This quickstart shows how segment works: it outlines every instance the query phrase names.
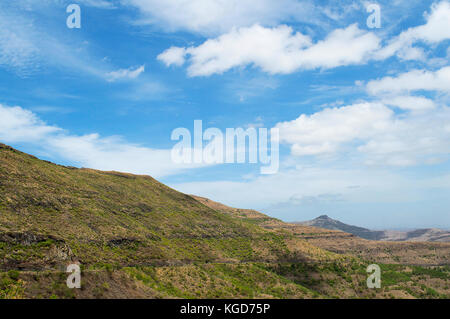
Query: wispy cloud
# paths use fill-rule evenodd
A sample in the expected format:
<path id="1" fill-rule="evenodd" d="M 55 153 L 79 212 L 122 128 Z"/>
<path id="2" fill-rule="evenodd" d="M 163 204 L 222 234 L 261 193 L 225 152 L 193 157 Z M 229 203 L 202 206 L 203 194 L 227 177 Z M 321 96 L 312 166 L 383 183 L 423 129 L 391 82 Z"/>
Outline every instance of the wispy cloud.
<path id="1" fill-rule="evenodd" d="M 89 75 L 104 80 L 114 80 L 125 77 L 137 77 L 143 70 L 143 66 L 135 70 L 115 70 L 110 64 L 98 57 L 92 51 L 88 42 L 72 31 L 69 41 L 64 35 L 65 23 L 57 32 L 39 19 L 45 19 L 41 14 L 52 17 L 58 7 L 46 2 L 41 5 L 49 10 L 41 9 L 36 3 L 30 2 L 29 7 L 25 0 L 15 4 L 0 4 L 0 66 L 21 76 L 29 76 L 39 74 L 44 70 L 51 68 L 58 70 L 63 70 L 68 73 Z M 89 4 L 105 7 L 108 2 L 104 1 L 90 1 Z"/>
<path id="2" fill-rule="evenodd" d="M 167 0 L 163 1 L 155 0 L 121 0 L 122 4 L 132 6 L 138 9 L 140 13 L 139 19 L 136 23 L 153 25 L 158 27 L 165 31 L 174 31 L 185 30 L 191 32 L 210 35 L 215 35 L 229 31 L 234 27 L 247 27 L 257 23 L 267 26 L 273 26 L 277 25 L 281 22 L 293 21 L 309 23 L 318 23 L 320 17 L 325 17 L 320 10 L 315 10 L 315 6 L 312 1 L 280 0 L 276 1 L 268 0 L 229 0 L 225 1 L 219 0 L 211 0 L 207 1 L 199 0 L 184 1 L 174 0 Z"/>
<path id="3" fill-rule="evenodd" d="M 77 0 L 77 2 L 83 5 L 88 6 L 104 9 L 113 9 L 117 8 L 117 1 L 113 0 Z"/>
<path id="4" fill-rule="evenodd" d="M 51 106 L 47 105 L 43 105 L 41 106 L 36 106 L 31 108 L 32 111 L 38 113 L 49 113 L 64 114 L 68 114 L 74 112 L 75 112 L 75 110 L 71 108 L 67 107 Z"/>
<path id="5" fill-rule="evenodd" d="M 14 17 L 2 10 L 0 6 L 0 66 L 13 71 L 20 75 L 24 76 L 34 71 L 38 68 L 38 63 L 41 51 L 35 44 L 33 38 L 29 36 L 27 29 L 33 29 L 33 26 L 31 22 L 16 16 Z M 24 28 L 23 26 L 29 26 Z"/>
<path id="6" fill-rule="evenodd" d="M 121 69 L 114 71 L 108 72 L 106 75 L 107 81 L 112 82 L 114 82 L 118 80 L 127 79 L 135 79 L 140 76 L 139 75 L 145 71 L 145 66 L 143 65 L 136 68 Z"/>

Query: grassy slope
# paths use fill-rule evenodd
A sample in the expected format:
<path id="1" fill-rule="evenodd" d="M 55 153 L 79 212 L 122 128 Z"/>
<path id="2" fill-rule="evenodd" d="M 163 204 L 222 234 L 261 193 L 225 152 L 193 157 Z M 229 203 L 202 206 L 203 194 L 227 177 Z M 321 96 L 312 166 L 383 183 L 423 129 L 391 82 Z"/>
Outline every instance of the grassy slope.
<path id="1" fill-rule="evenodd" d="M 254 211 L 237 210 L 238 214 L 224 214 L 223 210 L 205 206 L 190 196 L 177 192 L 149 177 L 59 166 L 36 158 L 0 144 L 0 272 L 0 297 L 80 297 L 84 298 L 97 297 L 186 297 L 191 298 L 214 297 L 272 297 L 276 298 L 327 297 L 369 297 L 374 291 L 356 288 L 365 283 L 365 261 L 352 256 L 333 253 L 318 247 L 299 237 L 281 222 Z M 81 290 L 69 290 L 65 285 L 64 267 L 75 261 L 83 266 L 83 285 Z M 448 271 L 434 283 L 433 298 L 448 292 L 441 284 L 448 279 Z M 430 273 L 423 273 L 424 278 L 431 278 Z M 376 296 L 387 297 L 381 291 Z"/>
<path id="2" fill-rule="evenodd" d="M 80 261 L 85 265 L 101 262 L 116 263 L 123 265 L 182 263 L 190 261 L 222 261 L 247 260 L 264 261 L 281 258 L 287 252 L 279 238 L 247 222 L 222 214 L 203 205 L 187 195 L 177 192 L 149 177 L 112 172 L 67 168 L 43 161 L 1 145 L 0 152 L 0 232 L 15 237 L 15 233 L 36 234 L 44 238 L 32 241 L 30 254 L 39 251 L 50 254 L 47 250 L 53 242 L 60 246 L 70 246 L 69 257 Z M 40 267 L 47 268 L 47 264 L 38 265 L 40 255 L 34 264 L 30 264 L 33 256 L 26 256 L 22 265 L 20 255 L 10 255 L 12 261 L 3 264 L 4 269 L 9 266 L 35 269 Z M 13 245 L 25 239 L 9 240 Z"/>

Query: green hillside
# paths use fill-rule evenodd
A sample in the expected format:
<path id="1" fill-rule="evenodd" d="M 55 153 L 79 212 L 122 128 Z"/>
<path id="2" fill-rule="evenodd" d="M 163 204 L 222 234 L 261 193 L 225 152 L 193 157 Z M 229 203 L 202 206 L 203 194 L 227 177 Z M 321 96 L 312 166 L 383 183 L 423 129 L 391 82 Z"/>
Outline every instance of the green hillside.
<path id="1" fill-rule="evenodd" d="M 316 297 L 369 297 L 375 292 L 360 287 L 365 285 L 367 262 L 353 256 L 336 254 L 317 247 L 282 228 L 275 231 L 262 227 L 249 218 L 238 217 L 207 207 L 192 197 L 176 191 L 147 176 L 66 167 L 43 161 L 0 143 L 0 298 L 44 297 L 69 298 L 110 298 L 125 297 L 148 298 L 197 298 L 242 297 L 293 298 Z M 79 262 L 83 270 L 82 289 L 69 289 L 65 286 L 67 275 L 64 271 L 66 265 Z M 448 280 L 448 270 L 443 270 L 441 281 Z M 442 296 L 447 290 L 441 288 L 433 297 Z M 431 276 L 429 272 L 421 276 Z"/>

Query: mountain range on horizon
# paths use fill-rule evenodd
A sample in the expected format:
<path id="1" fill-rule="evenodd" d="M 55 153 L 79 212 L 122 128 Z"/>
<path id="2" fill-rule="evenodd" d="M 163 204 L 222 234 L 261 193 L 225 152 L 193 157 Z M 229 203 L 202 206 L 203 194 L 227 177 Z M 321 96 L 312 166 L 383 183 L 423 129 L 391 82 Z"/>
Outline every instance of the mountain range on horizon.
<path id="1" fill-rule="evenodd" d="M 300 222 L 294 222 L 295 224 L 318 227 L 333 230 L 343 231 L 368 240 L 385 241 L 410 241 L 433 242 L 450 242 L 450 231 L 436 228 L 430 228 L 416 229 L 407 231 L 391 230 L 372 230 L 365 228 L 347 224 L 335 219 L 333 219 L 326 215 L 322 215 L 312 220 Z"/>

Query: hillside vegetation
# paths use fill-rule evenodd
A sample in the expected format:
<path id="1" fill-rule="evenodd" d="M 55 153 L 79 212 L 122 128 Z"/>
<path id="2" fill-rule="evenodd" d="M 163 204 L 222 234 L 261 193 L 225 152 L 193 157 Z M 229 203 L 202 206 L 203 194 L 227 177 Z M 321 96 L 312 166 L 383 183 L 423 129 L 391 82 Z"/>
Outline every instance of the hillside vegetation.
<path id="1" fill-rule="evenodd" d="M 439 254 L 442 266 L 425 267 L 402 264 L 392 256 L 383 260 L 386 264 L 397 263 L 397 265 L 383 265 L 389 275 L 389 284 L 378 290 L 367 289 L 365 268 L 374 258 L 350 249 L 339 251 L 322 243 L 321 229 L 287 224 L 255 211 L 234 209 L 214 202 L 180 193 L 147 176 L 66 167 L 43 161 L 0 143 L 0 298 L 262 298 L 403 297 L 448 297 L 449 263 L 448 254 L 442 258 L 441 253 L 449 252 L 450 245 L 434 246 L 434 254 Z M 82 268 L 82 289 L 70 289 L 66 287 L 66 265 L 77 262 Z M 334 232 L 345 241 L 349 234 Z"/>

